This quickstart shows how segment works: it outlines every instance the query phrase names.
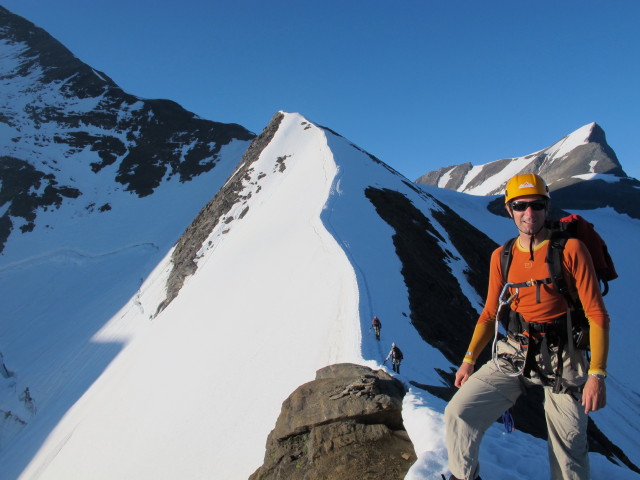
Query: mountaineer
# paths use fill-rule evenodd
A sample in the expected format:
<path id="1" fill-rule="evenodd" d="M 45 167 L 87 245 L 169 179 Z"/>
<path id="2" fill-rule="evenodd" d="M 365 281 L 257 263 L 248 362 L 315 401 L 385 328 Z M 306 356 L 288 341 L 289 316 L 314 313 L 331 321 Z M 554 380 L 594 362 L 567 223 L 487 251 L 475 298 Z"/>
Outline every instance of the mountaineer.
<path id="1" fill-rule="evenodd" d="M 491 258 L 488 295 L 463 361 L 455 376 L 455 386 L 459 388 L 445 409 L 446 442 L 451 480 L 479 479 L 478 453 L 484 432 L 505 411 L 512 407 L 520 395 L 533 385 L 542 385 L 544 390 L 544 408 L 547 425 L 551 480 L 582 480 L 590 478 L 587 437 L 588 413 L 604 408 L 606 401 L 605 379 L 609 341 L 609 320 L 590 253 L 582 242 L 574 238 L 567 238 L 560 257 L 564 274 L 550 279 L 550 267 L 545 261 L 553 243 L 552 233 L 546 223 L 550 205 L 549 189 L 541 177 L 534 174 L 520 174 L 510 179 L 506 185 L 505 206 L 518 231 L 515 241 L 494 251 Z M 576 313 L 569 307 L 578 298 L 589 326 L 590 340 L 585 347 L 574 344 L 574 334 L 582 333 Z M 475 360 L 492 339 L 492 359 L 476 371 Z M 498 339 L 499 324 L 506 326 L 507 337 Z M 590 364 L 581 348 L 589 348 L 591 352 Z M 559 289 L 557 283 L 564 280 L 567 293 Z M 502 261 L 501 257 L 509 258 L 510 264 Z"/>
<path id="2" fill-rule="evenodd" d="M 403 354 L 397 345 L 393 341 L 392 347 L 389 353 L 385 359 L 383 364 L 387 362 L 390 357 L 392 360 L 392 368 L 395 373 L 400 373 L 400 365 L 403 358 Z"/>
<path id="3" fill-rule="evenodd" d="M 374 316 L 372 320 L 372 327 L 375 333 L 376 338 L 379 342 L 380 338 L 380 334 L 381 326 L 382 328 L 381 322 L 377 316 Z"/>

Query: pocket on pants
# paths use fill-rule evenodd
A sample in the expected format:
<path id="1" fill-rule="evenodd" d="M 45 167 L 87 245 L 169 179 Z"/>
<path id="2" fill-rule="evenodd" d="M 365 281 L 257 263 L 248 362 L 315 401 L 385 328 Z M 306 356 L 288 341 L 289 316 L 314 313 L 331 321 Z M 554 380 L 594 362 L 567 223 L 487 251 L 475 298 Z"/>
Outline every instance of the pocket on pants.
<path id="1" fill-rule="evenodd" d="M 567 388 L 573 388 L 581 386 L 586 382 L 588 369 L 588 362 L 584 351 L 576 348 L 575 347 L 571 356 L 566 345 L 562 357 L 563 366 L 562 377 L 562 385 Z M 542 366 L 543 373 L 548 376 L 549 379 L 554 380 L 558 365 L 558 347 L 554 346 L 549 349 L 549 357 L 551 368 L 550 372 L 547 364 L 546 369 L 544 365 L 545 362 L 542 354 L 537 354 L 535 359 L 538 365 Z"/>

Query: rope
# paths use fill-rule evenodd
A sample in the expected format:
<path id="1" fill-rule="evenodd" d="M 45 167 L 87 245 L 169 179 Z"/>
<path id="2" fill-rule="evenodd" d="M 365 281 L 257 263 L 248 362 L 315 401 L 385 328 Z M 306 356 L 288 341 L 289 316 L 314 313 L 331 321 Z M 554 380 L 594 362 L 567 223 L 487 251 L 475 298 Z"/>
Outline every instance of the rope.
<path id="1" fill-rule="evenodd" d="M 499 297 L 499 306 L 496 315 L 494 337 L 492 345 L 492 359 L 498 370 L 505 375 L 511 377 L 515 377 L 519 376 L 523 373 L 526 355 L 526 352 L 522 352 L 524 353 L 522 360 L 523 365 L 522 368 L 515 372 L 507 372 L 503 370 L 498 359 L 497 345 L 498 343 L 499 325 L 501 316 L 500 316 L 502 309 L 506 306 L 508 307 L 511 303 L 519 294 L 519 288 L 514 283 L 506 283 L 503 288 Z M 515 292 L 503 300 L 508 293 L 508 288 L 515 288 Z"/>

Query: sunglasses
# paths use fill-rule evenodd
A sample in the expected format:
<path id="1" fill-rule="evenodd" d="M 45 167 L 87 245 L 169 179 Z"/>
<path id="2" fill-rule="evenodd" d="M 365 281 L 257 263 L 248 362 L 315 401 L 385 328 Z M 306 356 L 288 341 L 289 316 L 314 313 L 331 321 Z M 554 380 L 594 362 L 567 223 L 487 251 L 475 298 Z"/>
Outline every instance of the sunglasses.
<path id="1" fill-rule="evenodd" d="M 513 211 L 522 212 L 526 211 L 530 206 L 533 211 L 540 211 L 545 209 L 547 205 L 545 201 L 536 200 L 538 201 L 532 201 L 528 202 L 524 201 L 515 201 L 511 203 L 511 208 Z"/>

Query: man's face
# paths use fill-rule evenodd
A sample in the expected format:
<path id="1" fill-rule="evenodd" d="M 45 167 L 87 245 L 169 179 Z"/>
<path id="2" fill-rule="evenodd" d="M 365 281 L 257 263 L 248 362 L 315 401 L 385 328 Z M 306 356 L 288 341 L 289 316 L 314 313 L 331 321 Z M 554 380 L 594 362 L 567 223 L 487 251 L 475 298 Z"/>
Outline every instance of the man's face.
<path id="1" fill-rule="evenodd" d="M 538 195 L 524 196 L 518 197 L 510 201 L 506 206 L 510 216 L 513 218 L 517 228 L 521 232 L 529 235 L 538 233 L 543 228 L 547 213 L 547 209 L 548 203 L 545 197 Z"/>

